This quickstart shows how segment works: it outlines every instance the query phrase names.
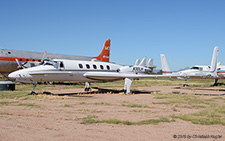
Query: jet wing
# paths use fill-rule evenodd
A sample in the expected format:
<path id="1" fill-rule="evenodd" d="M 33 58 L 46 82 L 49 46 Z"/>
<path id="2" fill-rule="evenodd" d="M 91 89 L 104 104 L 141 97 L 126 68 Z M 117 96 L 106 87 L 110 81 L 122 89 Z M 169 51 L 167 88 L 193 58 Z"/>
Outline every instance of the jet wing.
<path id="1" fill-rule="evenodd" d="M 110 72 L 88 72 L 83 75 L 83 76 L 90 79 L 100 80 L 115 79 L 132 78 L 130 79 L 146 78 L 175 78 L 180 77 L 185 78 L 202 77 L 206 77 L 206 76 L 201 74 L 197 75 L 181 75 L 177 74 L 165 75 L 151 75 L 143 74 L 127 73 Z"/>

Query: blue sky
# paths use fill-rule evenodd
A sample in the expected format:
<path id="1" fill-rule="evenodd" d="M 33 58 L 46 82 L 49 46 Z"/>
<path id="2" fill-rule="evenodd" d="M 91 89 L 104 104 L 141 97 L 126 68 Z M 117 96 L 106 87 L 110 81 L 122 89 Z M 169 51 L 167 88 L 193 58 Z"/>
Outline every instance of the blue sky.
<path id="1" fill-rule="evenodd" d="M 190 67 L 195 64 L 210 65 L 213 49 L 216 45 L 220 47 L 219 60 L 225 63 L 225 1 L 223 0 L 0 0 L 0 48 L 43 52 L 67 54 L 86 56 L 95 56 L 100 53 L 106 39 L 111 39 L 111 61 L 121 64 L 132 65 L 137 58 L 141 59 L 145 56 L 148 58 L 153 58 L 157 68 L 161 68 L 160 58 L 159 55 L 163 53 L 166 54 L 171 69 L 176 70 L 186 67 Z"/>

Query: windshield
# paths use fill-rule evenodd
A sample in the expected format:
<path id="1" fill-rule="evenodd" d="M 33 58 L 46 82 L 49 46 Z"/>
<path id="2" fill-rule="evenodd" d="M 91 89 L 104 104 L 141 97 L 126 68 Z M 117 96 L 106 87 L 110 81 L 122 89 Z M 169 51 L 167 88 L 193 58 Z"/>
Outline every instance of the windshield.
<path id="1" fill-rule="evenodd" d="M 204 69 L 201 67 L 193 67 L 190 69 L 194 69 L 202 71 Z"/>
<path id="2" fill-rule="evenodd" d="M 199 67 L 193 67 L 190 69 L 197 69 L 198 71 Z"/>
<path id="3" fill-rule="evenodd" d="M 42 65 L 46 66 L 44 65 L 50 65 L 56 68 L 58 68 L 58 63 L 54 61 L 47 61 Z"/>

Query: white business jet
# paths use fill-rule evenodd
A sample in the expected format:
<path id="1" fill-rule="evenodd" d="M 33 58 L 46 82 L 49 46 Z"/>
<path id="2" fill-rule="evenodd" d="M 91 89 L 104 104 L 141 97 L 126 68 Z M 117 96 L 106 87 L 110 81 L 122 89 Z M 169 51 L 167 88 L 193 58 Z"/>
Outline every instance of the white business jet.
<path id="1" fill-rule="evenodd" d="M 101 61 L 108 62 L 109 62 L 110 56 L 110 44 L 111 40 L 109 39 L 105 41 L 103 48 L 100 54 L 96 57 L 76 56 L 72 55 L 54 54 L 45 52 L 44 54 L 39 52 L 24 51 L 12 50 L 4 49 L 0 49 L 0 73 L 6 77 L 8 76 L 8 74 L 19 69 L 20 68 L 26 68 L 33 67 L 38 65 L 43 64 L 43 60 L 47 58 L 55 59 L 59 59 L 78 60 L 84 60 L 89 61 L 93 59 L 93 58 Z"/>
<path id="2" fill-rule="evenodd" d="M 146 74 L 152 69 L 156 66 L 152 66 L 154 60 L 150 59 L 148 62 L 148 64 L 146 67 L 146 56 L 141 62 L 137 59 L 135 66 L 125 66 L 112 63 L 99 61 L 94 59 L 91 61 L 73 60 L 59 59 L 55 59 L 47 61 L 42 65 L 30 68 L 27 68 L 16 71 L 9 74 L 8 77 L 15 79 L 20 82 L 27 83 L 33 83 L 34 87 L 32 93 L 30 94 L 34 94 L 34 89 L 36 86 L 37 82 L 50 81 L 64 81 L 85 82 L 102 82 L 113 81 L 123 79 L 125 79 L 125 87 L 126 93 L 130 93 L 130 87 L 133 79 L 149 77 L 150 76 Z M 90 84 L 86 83 L 86 90 Z"/>
<path id="3" fill-rule="evenodd" d="M 221 70 L 221 73 L 217 75 L 218 72 L 216 71 L 217 72 L 213 74 L 213 77 L 209 77 L 215 79 L 215 83 L 217 82 L 218 78 L 220 78 L 224 71 L 222 71 L 223 67 L 222 69 L 221 63 L 216 64 L 218 63 L 217 62 L 219 47 L 215 47 L 213 53 L 211 64 L 211 66 L 210 66 L 196 65 L 189 69 L 177 72 L 171 72 L 170 68 L 167 61 L 166 56 L 163 54 L 160 55 L 161 59 L 162 69 L 163 75 L 180 75 L 180 76 L 176 78 L 180 79 L 184 79 L 185 81 L 184 88 L 186 85 L 186 83 L 187 79 L 192 78 L 203 78 L 201 77 L 197 77 L 201 74 L 206 74 L 204 73 L 215 71 L 213 67 L 212 66 L 213 66 Z M 193 77 L 184 77 L 182 76 L 187 76 L 190 75 Z M 208 76 L 207 78 L 209 78 Z"/>
<path id="4" fill-rule="evenodd" d="M 89 61 L 69 60 L 61 59 L 55 59 L 47 61 L 42 65 L 30 68 L 27 68 L 10 73 L 9 77 L 17 81 L 27 83 L 33 83 L 34 86 L 31 94 L 35 94 L 34 90 L 38 82 L 49 81 L 67 81 L 82 82 L 86 82 L 86 90 L 89 86 L 89 82 L 101 82 L 114 81 L 124 79 L 125 81 L 124 89 L 124 93 L 130 93 L 130 89 L 133 79 L 148 78 L 174 77 L 172 78 L 181 77 L 187 78 L 192 77 L 217 77 L 216 72 L 217 63 L 217 59 L 218 49 L 213 58 L 211 70 L 207 72 L 195 74 L 181 74 L 159 75 L 148 75 L 149 72 L 153 66 L 153 60 L 149 59 L 146 67 L 146 56 L 141 62 L 138 58 L 134 66 L 128 66 L 120 65 L 112 63 L 99 61 L 95 60 Z"/>

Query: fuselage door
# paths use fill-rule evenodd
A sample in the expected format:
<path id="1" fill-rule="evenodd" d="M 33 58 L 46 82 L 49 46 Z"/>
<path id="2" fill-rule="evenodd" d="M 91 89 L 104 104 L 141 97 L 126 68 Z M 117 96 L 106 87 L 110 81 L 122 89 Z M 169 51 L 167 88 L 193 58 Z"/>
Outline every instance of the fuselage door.
<path id="1" fill-rule="evenodd" d="M 64 63 L 60 61 L 59 63 L 58 61 L 59 65 L 59 69 L 61 70 L 65 70 L 65 68 Z"/>

